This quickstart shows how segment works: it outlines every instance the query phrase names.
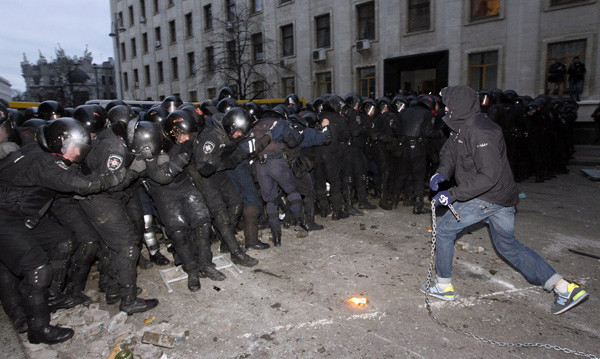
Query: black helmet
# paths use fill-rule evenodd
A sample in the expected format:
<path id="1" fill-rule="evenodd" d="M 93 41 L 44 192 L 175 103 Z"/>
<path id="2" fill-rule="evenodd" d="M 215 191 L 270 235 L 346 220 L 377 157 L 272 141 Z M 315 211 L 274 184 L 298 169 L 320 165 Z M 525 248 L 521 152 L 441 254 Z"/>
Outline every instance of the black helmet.
<path id="1" fill-rule="evenodd" d="M 143 120 L 160 124 L 162 122 L 167 118 L 169 114 L 166 109 L 165 110 L 162 106 L 156 105 L 158 106 L 154 106 L 147 111 L 144 115 Z"/>
<path id="2" fill-rule="evenodd" d="M 219 101 L 217 105 L 218 112 L 225 113 L 232 108 L 238 106 L 238 104 L 236 100 L 232 98 L 227 97 Z"/>
<path id="3" fill-rule="evenodd" d="M 38 107 L 30 107 L 26 109 L 25 109 L 24 113 L 23 111 L 25 117 L 28 119 L 34 118 L 38 117 Z"/>
<path id="4" fill-rule="evenodd" d="M 307 123 L 308 127 L 315 128 L 319 121 L 316 113 L 312 112 L 307 112 L 302 116 L 305 120 Z"/>
<path id="5" fill-rule="evenodd" d="M 319 113 L 323 111 L 323 107 L 325 100 L 323 97 L 318 97 L 313 101 L 312 106 L 315 112 Z"/>
<path id="6" fill-rule="evenodd" d="M 0 123 L 7 119 L 8 117 L 8 112 L 7 108 L 4 104 L 0 103 Z"/>
<path id="7" fill-rule="evenodd" d="M 251 101 L 242 105 L 243 108 L 247 110 L 252 119 L 254 123 L 258 122 L 262 116 L 263 111 L 262 108 L 256 103 Z"/>
<path id="8" fill-rule="evenodd" d="M 401 95 L 397 95 L 391 102 L 390 105 L 390 109 L 395 112 L 399 113 L 405 109 L 408 105 L 408 101 L 405 96 Z"/>
<path id="9" fill-rule="evenodd" d="M 301 104 L 301 103 L 298 96 L 295 94 L 290 94 L 286 96 L 285 100 L 285 104 L 288 106 L 295 104 L 295 105 L 300 106 Z"/>
<path id="10" fill-rule="evenodd" d="M 73 117 L 73 114 L 75 109 L 72 107 L 65 107 L 63 110 L 63 117 Z"/>
<path id="11" fill-rule="evenodd" d="M 201 103 L 200 108 L 201 110 L 205 116 L 211 116 L 218 112 L 213 101 L 211 100 L 206 100 Z"/>
<path id="12" fill-rule="evenodd" d="M 359 110 L 362 106 L 362 101 L 363 103 L 362 97 L 355 93 L 348 93 L 344 98 L 344 102 L 349 106 L 354 108 L 354 107 L 358 106 Z"/>
<path id="13" fill-rule="evenodd" d="M 107 119 L 105 111 L 101 106 L 97 105 L 81 105 L 76 108 L 73 114 L 73 118 L 74 118 L 83 124 L 86 129 L 91 133 L 96 133 L 103 129 L 107 126 Z"/>
<path id="14" fill-rule="evenodd" d="M 41 103 L 38 107 L 38 116 L 45 120 L 50 120 L 58 118 L 63 115 L 64 108 L 60 103 L 56 101 L 49 100 Z"/>
<path id="15" fill-rule="evenodd" d="M 252 121 L 248 112 L 244 109 L 240 107 L 234 107 L 225 113 L 222 120 L 222 124 L 223 128 L 228 136 L 230 140 L 238 140 L 244 137 L 250 131 L 251 127 Z M 233 137 L 237 130 L 243 135 L 236 138 Z"/>
<path id="16" fill-rule="evenodd" d="M 114 107 L 120 105 L 127 105 L 125 102 L 119 99 L 115 99 L 111 101 L 105 106 L 105 110 L 107 113 Z"/>
<path id="17" fill-rule="evenodd" d="M 505 103 L 514 104 L 518 98 L 518 94 L 513 90 L 505 90 L 503 93 L 503 102 Z"/>
<path id="18" fill-rule="evenodd" d="M 182 100 L 179 97 L 175 96 L 168 96 L 162 101 L 161 106 L 166 109 L 169 113 L 174 111 L 178 109 L 179 106 L 183 104 Z"/>
<path id="19" fill-rule="evenodd" d="M 193 116 L 194 119 L 196 123 L 196 131 L 191 131 L 193 132 L 197 132 L 200 128 L 204 127 L 206 121 L 203 112 L 196 105 L 189 103 L 181 106 L 180 105 L 180 110 L 186 111 Z"/>
<path id="20" fill-rule="evenodd" d="M 307 120 L 303 117 L 301 117 L 296 114 L 292 114 L 289 116 L 289 120 L 292 127 L 293 128 L 299 131 L 301 131 L 306 128 L 309 127 Z"/>
<path id="21" fill-rule="evenodd" d="M 332 95 L 325 98 L 323 105 L 323 111 L 339 113 L 346 104 L 341 97 L 340 97 L 336 95 Z"/>
<path id="22" fill-rule="evenodd" d="M 389 98 L 385 97 L 383 97 L 377 100 L 376 106 L 379 113 L 383 113 L 385 109 L 390 109 L 390 103 L 391 105 Z"/>
<path id="23" fill-rule="evenodd" d="M 174 143 L 178 142 L 179 136 L 181 134 L 187 134 L 198 131 L 198 126 L 196 121 L 193 115 L 189 111 L 185 110 L 177 110 L 172 112 L 162 124 L 165 135 Z"/>
<path id="24" fill-rule="evenodd" d="M 129 106 L 125 105 L 117 105 L 112 108 L 108 111 L 107 115 L 112 131 L 118 136 L 125 140 L 127 137 L 127 126 L 129 122 L 137 117 L 137 115 Z"/>
<path id="25" fill-rule="evenodd" d="M 131 152 L 135 155 L 141 154 L 146 149 L 148 149 L 153 157 L 160 153 L 164 138 L 160 125 L 149 121 L 133 120 L 135 121 L 130 121 L 127 127 L 127 144 Z"/>
<path id="26" fill-rule="evenodd" d="M 376 104 L 374 100 L 370 98 L 368 98 L 363 101 L 362 108 L 363 113 L 364 113 L 370 116 L 374 116 L 377 112 L 377 108 Z"/>
<path id="27" fill-rule="evenodd" d="M 91 140 L 88 130 L 79 122 L 72 118 L 65 117 L 49 121 L 40 129 L 37 137 L 37 141 L 43 149 L 49 152 L 59 154 L 64 157 L 70 149 L 74 147 L 78 149 L 71 158 L 64 159 L 77 163 L 81 162 L 89 150 Z"/>
<path id="28" fill-rule="evenodd" d="M 531 117 L 535 115 L 541 111 L 541 104 L 535 101 L 532 101 L 526 105 L 525 112 L 528 117 Z"/>
<path id="29" fill-rule="evenodd" d="M 489 91 L 485 90 L 481 90 L 479 93 L 479 98 L 480 106 L 488 106 L 492 104 L 492 95 Z"/>
<path id="30" fill-rule="evenodd" d="M 498 104 L 502 102 L 502 97 L 503 93 L 501 89 L 497 88 L 495 88 L 490 91 L 492 98 L 494 104 Z"/>
<path id="31" fill-rule="evenodd" d="M 219 92 L 217 99 L 217 101 L 220 101 L 224 99 L 225 98 L 231 98 L 235 100 L 235 93 L 231 87 L 225 86 L 227 87 L 223 87 Z"/>
<path id="32" fill-rule="evenodd" d="M 431 95 L 426 94 L 422 94 L 417 97 L 417 103 L 421 104 L 431 111 L 435 110 L 435 105 L 436 103 L 434 99 Z"/>
<path id="33" fill-rule="evenodd" d="M 10 120 L 16 127 L 20 127 L 27 119 L 24 114 L 24 113 L 18 110 L 10 108 L 8 108 L 8 113 L 9 115 L 8 120 Z"/>

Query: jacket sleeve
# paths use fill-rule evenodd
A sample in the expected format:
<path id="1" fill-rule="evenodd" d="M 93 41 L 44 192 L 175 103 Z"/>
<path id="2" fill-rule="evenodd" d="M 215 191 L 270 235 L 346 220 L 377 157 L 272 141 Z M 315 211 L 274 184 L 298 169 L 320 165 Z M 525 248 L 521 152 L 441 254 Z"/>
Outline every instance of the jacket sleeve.
<path id="1" fill-rule="evenodd" d="M 154 181 L 162 185 L 168 184 L 180 173 L 181 173 L 190 160 L 191 155 L 189 152 L 185 151 L 178 145 L 174 145 L 174 148 L 170 154 L 161 154 L 151 161 L 146 161 L 146 175 Z"/>
<path id="2" fill-rule="evenodd" d="M 469 178 L 463 179 L 457 178 L 457 186 L 449 190 L 450 195 L 454 200 L 465 201 L 477 197 L 491 189 L 500 179 L 503 166 L 502 161 L 501 152 L 505 151 L 504 140 L 502 134 L 491 130 L 483 130 L 465 141 L 475 166 L 475 174 Z"/>
<path id="3" fill-rule="evenodd" d="M 455 142 L 449 139 L 444 144 L 441 149 L 439 154 L 440 160 L 439 166 L 436 172 L 443 174 L 449 180 L 454 174 L 455 169 L 456 147 Z"/>

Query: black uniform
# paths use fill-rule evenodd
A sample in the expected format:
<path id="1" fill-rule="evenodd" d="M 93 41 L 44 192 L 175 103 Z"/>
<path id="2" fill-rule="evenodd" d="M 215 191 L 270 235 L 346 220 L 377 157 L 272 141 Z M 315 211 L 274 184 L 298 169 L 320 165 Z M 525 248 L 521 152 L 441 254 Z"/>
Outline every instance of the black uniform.
<path id="1" fill-rule="evenodd" d="M 0 225 L 3 229 L 0 233 L 0 261 L 15 275 L 23 278 L 19 286 L 23 306 L 27 314 L 30 333 L 47 329 L 50 319 L 48 303 L 48 290 L 53 281 L 53 273 L 65 273 L 59 268 L 53 272 L 53 265 L 63 265 L 72 253 L 70 241 L 72 233 L 53 221 L 49 220 L 46 213 L 57 192 L 88 194 L 104 190 L 108 185 L 107 178 L 98 174 L 85 176 L 77 170 L 70 169 L 60 157 L 43 151 L 37 143 L 32 143 L 9 155 L 0 162 Z M 60 279 L 55 277 L 53 285 Z"/>
<path id="2" fill-rule="evenodd" d="M 366 153 L 371 157 L 376 164 L 379 172 L 379 185 L 381 196 L 379 204 L 381 208 L 388 210 L 392 210 L 392 200 L 391 196 L 393 185 L 392 168 L 393 170 L 392 160 L 392 156 L 389 149 L 394 142 L 395 137 L 392 125 L 397 120 L 392 112 L 389 111 L 374 117 L 369 136 L 369 146 Z"/>
<path id="3" fill-rule="evenodd" d="M 365 151 L 367 143 L 369 131 L 371 124 L 371 118 L 365 114 L 356 110 L 352 107 L 348 107 L 344 114 L 344 116 L 348 122 L 351 137 L 347 155 L 349 170 L 350 184 L 354 185 L 359 202 L 359 209 L 374 209 L 374 206 L 369 203 L 367 199 L 366 178 L 366 163 Z"/>

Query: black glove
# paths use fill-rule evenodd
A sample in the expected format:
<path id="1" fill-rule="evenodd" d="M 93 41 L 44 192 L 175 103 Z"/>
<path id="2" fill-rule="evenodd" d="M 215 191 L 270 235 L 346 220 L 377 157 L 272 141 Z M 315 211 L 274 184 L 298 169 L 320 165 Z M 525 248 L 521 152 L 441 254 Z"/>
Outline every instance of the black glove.
<path id="1" fill-rule="evenodd" d="M 100 180 L 101 184 L 101 188 L 104 190 L 118 185 L 123 182 L 125 176 L 124 172 L 120 171 L 116 171 L 114 172 L 109 172 L 111 173 L 101 175 Z"/>
<path id="2" fill-rule="evenodd" d="M 155 157 L 154 156 L 152 153 L 150 148 L 148 147 L 144 147 L 141 152 L 140 154 L 140 158 L 144 160 L 151 160 Z"/>
<path id="3" fill-rule="evenodd" d="M 191 139 L 183 143 L 179 144 L 182 152 L 192 153 L 194 141 Z"/>

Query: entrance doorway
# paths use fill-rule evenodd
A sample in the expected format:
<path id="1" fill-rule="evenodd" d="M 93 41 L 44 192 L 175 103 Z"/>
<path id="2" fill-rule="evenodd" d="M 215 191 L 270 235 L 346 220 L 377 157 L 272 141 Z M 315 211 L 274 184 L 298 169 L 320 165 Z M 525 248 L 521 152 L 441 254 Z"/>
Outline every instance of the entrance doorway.
<path id="1" fill-rule="evenodd" d="M 384 93 L 389 96 L 395 94 L 400 90 L 404 90 L 407 94 L 416 93 L 439 93 L 440 90 L 448 85 L 448 57 L 449 51 L 444 51 L 422 54 L 398 57 L 384 60 Z"/>

